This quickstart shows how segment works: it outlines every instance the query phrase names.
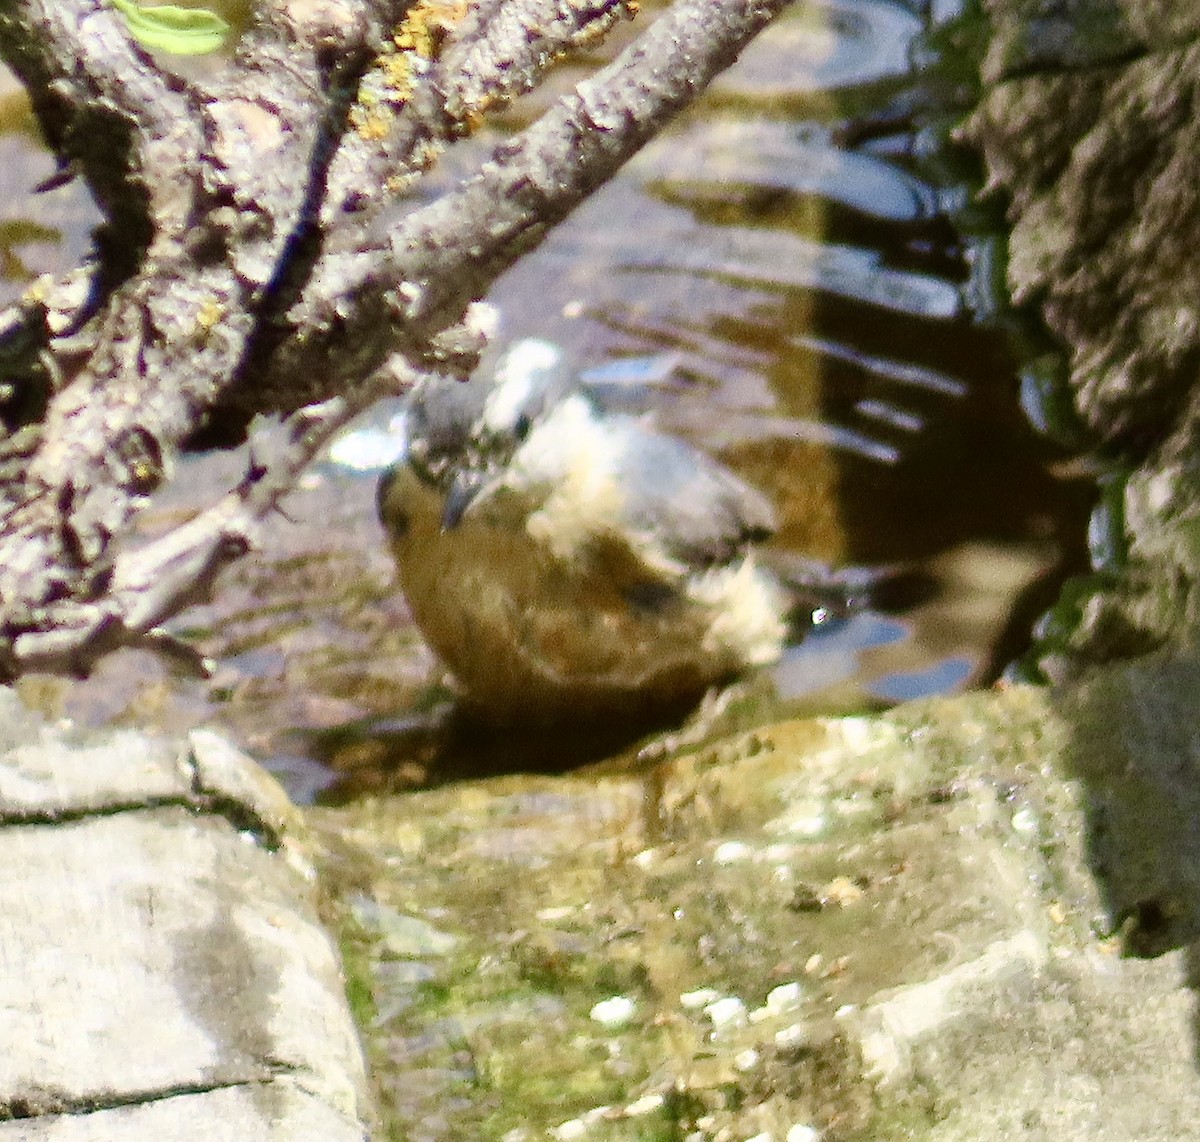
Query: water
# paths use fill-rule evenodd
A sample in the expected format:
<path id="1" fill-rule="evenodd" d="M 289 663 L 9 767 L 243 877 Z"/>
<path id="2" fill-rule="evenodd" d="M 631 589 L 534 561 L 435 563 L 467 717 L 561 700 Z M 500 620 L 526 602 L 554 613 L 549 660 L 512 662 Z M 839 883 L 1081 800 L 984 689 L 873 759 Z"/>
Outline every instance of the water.
<path id="1" fill-rule="evenodd" d="M 1019 408 L 1016 367 L 1006 334 L 978 323 L 970 310 L 969 251 L 948 218 L 963 189 L 931 180 L 927 138 L 902 112 L 945 95 L 909 68 L 924 6 L 869 0 L 797 5 L 760 38 L 702 100 L 498 284 L 491 297 L 503 313 L 503 338 L 549 337 L 583 369 L 634 358 L 670 359 L 672 380 L 638 398 L 660 425 L 709 449 L 772 495 L 780 511 L 780 549 L 835 564 L 902 566 L 922 574 L 932 589 L 910 605 L 859 616 L 798 646 L 754 689 L 756 716 L 861 708 L 988 683 L 1022 649 L 1034 616 L 1048 604 L 1064 574 L 1082 565 L 1090 488 L 1028 425 Z M 363 788 L 404 788 L 497 767 L 563 767 L 619 747 L 622 741 L 481 741 L 447 719 L 440 671 L 407 618 L 374 515 L 372 477 L 324 463 L 266 527 L 262 551 L 224 574 L 211 606 L 194 609 L 175 624 L 221 664 L 211 684 L 175 677 L 148 655 L 122 654 L 84 685 L 32 680 L 24 690 L 57 712 L 92 722 L 135 721 L 179 729 L 205 719 L 228 730 L 305 798 L 339 778 L 342 796 Z M 183 517 L 239 476 L 243 457 L 192 458 L 146 519 L 148 531 Z M 4 248 L 69 265 L 82 245 L 78 215 L 65 208 L 61 242 L 26 238 Z M 551 95 L 580 78 L 582 67 L 562 66 L 546 90 L 515 107 L 472 147 L 521 127 Z M 24 188 L 45 175 L 23 134 L 2 139 L 31 155 L 19 170 Z M 388 406 L 370 414 L 366 426 L 384 427 L 395 411 Z M 450 163 L 438 177 L 449 180 L 466 158 Z"/>

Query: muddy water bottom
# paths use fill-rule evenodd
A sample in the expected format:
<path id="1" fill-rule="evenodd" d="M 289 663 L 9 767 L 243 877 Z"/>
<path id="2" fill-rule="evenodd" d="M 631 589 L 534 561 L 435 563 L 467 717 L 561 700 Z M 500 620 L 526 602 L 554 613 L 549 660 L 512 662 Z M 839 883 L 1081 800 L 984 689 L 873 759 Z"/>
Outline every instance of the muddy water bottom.
<path id="1" fill-rule="evenodd" d="M 618 726 L 574 735 L 483 732 L 460 718 L 440 669 L 409 619 L 374 511 L 374 475 L 329 462 L 318 465 L 263 532 L 261 551 L 224 574 L 210 605 L 190 611 L 174 625 L 218 664 L 211 680 L 180 677 L 146 654 L 116 655 L 86 684 L 32 678 L 22 684 L 26 697 L 56 713 L 90 723 L 131 722 L 177 730 L 204 721 L 223 727 L 275 770 L 300 800 L 417 787 L 480 774 L 520 770 L 558 771 L 601 758 L 632 765 L 712 733 L 790 714 L 875 709 L 910 698 L 988 684 L 1023 650 L 1034 617 L 1052 600 L 1062 577 L 1085 564 L 1083 536 L 1093 490 L 1064 456 L 1034 434 L 1018 406 L 1017 367 L 1008 337 L 971 311 L 980 251 L 958 234 L 952 219 L 965 200 L 930 132 L 903 110 L 969 94 L 911 66 L 928 23 L 924 4 L 833 0 L 796 6 L 763 35 L 708 95 L 498 284 L 491 297 L 503 316 L 501 344 L 532 335 L 555 341 L 581 370 L 643 358 L 671 360 L 670 383 L 635 394 L 635 407 L 723 460 L 774 498 L 781 521 L 779 552 L 830 564 L 903 567 L 929 585 L 923 593 L 832 626 L 789 650 L 782 662 L 682 718 L 675 710 L 657 726 Z M 148 533 L 184 519 L 239 479 L 247 457 L 236 453 L 187 458 L 145 519 Z M 546 93 L 517 108 L 470 145 L 480 148 L 527 123 L 548 96 L 581 78 L 583 68 L 563 67 Z M 80 243 L 75 207 L 60 207 L 62 247 Z M 387 426 L 396 408 L 382 405 L 358 429 Z M 449 181 L 459 169 L 452 160 L 438 177 Z"/>

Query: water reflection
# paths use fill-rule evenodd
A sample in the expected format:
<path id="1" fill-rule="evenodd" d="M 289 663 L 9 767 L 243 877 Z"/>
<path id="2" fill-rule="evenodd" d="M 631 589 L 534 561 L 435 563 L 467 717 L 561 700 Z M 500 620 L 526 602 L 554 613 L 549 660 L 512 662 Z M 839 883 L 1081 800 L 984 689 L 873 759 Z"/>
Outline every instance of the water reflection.
<path id="1" fill-rule="evenodd" d="M 0 303 L 14 299 L 31 279 L 42 273 L 61 273 L 81 263 L 91 246 L 90 228 L 95 218 L 95 205 L 79 180 L 37 194 L 31 204 L 31 191 L 56 173 L 56 163 L 41 145 L 31 110 L 20 86 L 0 68 Z"/>
<path id="2" fill-rule="evenodd" d="M 926 6 L 919 2 L 910 6 L 879 0 L 821 0 L 796 6 L 745 50 L 736 67 L 714 83 L 712 94 L 719 103 L 740 97 L 786 109 L 791 117 L 796 117 L 791 101 L 805 94 L 815 95 L 822 106 L 829 108 L 833 93 L 849 88 L 866 88 L 891 78 L 906 77 L 910 70 L 911 47 L 924 25 L 918 13 Z"/>
<path id="3" fill-rule="evenodd" d="M 1048 445 L 1034 438 L 1018 409 L 1014 366 L 1004 334 L 973 323 L 967 304 L 968 259 L 945 209 L 963 196 L 932 176 L 924 136 L 899 112 L 924 100 L 910 94 L 928 81 L 909 72 L 924 5 L 846 0 L 793 6 L 704 98 L 495 287 L 507 341 L 530 335 L 555 340 L 582 369 L 625 359 L 670 359 L 672 380 L 634 398 L 665 428 L 711 450 L 773 496 L 780 510 L 780 551 L 837 563 L 902 565 L 922 570 L 937 585 L 930 597 L 894 615 L 862 615 L 794 649 L 771 676 L 787 710 L 860 708 L 986 681 L 1021 647 L 1030 615 L 1046 603 L 1065 566 L 1082 561 L 1081 527 L 1091 492 L 1083 481 L 1057 478 Z M 129 718 L 177 727 L 202 718 L 216 720 L 309 792 L 323 782 L 313 760 L 354 771 L 354 787 L 414 785 L 464 772 L 464 757 L 443 752 L 447 693 L 397 594 L 374 511 L 373 480 L 336 465 L 317 468 L 264 535 L 263 554 L 226 574 L 213 605 L 190 612 L 178 626 L 223 665 L 212 687 L 172 678 L 153 660 L 133 655 L 103 668 L 95 682 L 53 692 L 56 711 L 93 720 Z M 240 475 L 241 457 L 191 459 L 146 522 L 149 529 L 171 523 Z M 546 91 L 522 103 L 470 145 L 481 147 L 528 121 L 552 94 L 579 79 L 581 68 L 564 65 Z M 520 742 L 494 750 L 488 764 L 528 766 L 537 761 Z M 561 767 L 597 746 L 587 742 L 573 755 L 557 741 L 543 763 Z M 64 262 L 79 255 L 78 227 L 62 247 Z M 384 429 L 395 407 L 378 409 L 368 423 Z"/>

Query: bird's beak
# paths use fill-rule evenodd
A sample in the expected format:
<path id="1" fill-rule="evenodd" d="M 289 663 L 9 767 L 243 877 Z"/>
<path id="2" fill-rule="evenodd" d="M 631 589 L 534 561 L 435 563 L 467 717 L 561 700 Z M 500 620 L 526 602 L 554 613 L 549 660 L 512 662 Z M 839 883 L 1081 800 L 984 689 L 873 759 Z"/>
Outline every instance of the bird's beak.
<path id="1" fill-rule="evenodd" d="M 489 482 L 486 475 L 481 471 L 472 469 L 460 469 L 454 476 L 444 502 L 440 528 L 444 533 L 457 527 L 475 500 L 487 487 Z"/>

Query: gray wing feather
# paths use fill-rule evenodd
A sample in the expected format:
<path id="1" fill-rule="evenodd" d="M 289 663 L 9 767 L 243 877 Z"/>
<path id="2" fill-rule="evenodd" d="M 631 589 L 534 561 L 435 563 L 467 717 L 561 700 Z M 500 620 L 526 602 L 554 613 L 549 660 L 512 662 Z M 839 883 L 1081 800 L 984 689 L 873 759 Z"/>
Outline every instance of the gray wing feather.
<path id="1" fill-rule="evenodd" d="M 778 529 L 774 508 L 765 495 L 708 455 L 677 438 L 655 432 L 631 418 L 620 418 L 623 437 L 620 462 L 627 520 L 633 529 L 655 539 L 672 558 L 694 566 L 711 566 L 729 562 L 743 552 L 747 544 L 768 538 Z"/>

